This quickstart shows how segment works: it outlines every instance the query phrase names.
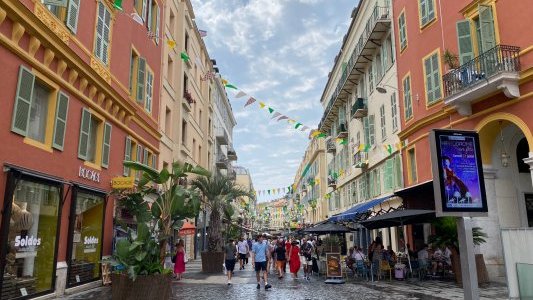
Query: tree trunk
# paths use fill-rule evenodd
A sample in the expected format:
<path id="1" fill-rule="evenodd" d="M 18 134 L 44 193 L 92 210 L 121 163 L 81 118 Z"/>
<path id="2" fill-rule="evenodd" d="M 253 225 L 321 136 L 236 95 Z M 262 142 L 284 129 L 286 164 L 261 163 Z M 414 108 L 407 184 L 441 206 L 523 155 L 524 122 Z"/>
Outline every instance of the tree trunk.
<path id="1" fill-rule="evenodd" d="M 220 209 L 214 207 L 211 212 L 210 218 L 210 222 L 209 227 L 207 231 L 208 237 L 208 251 L 214 252 L 217 251 L 221 251 L 222 247 L 221 228 L 222 226 Z"/>
<path id="2" fill-rule="evenodd" d="M 166 256 L 166 247 L 168 242 L 166 238 L 165 240 L 161 241 L 160 244 L 160 261 L 162 266 L 164 267 Z M 173 255 L 172 252 L 171 255 Z"/>

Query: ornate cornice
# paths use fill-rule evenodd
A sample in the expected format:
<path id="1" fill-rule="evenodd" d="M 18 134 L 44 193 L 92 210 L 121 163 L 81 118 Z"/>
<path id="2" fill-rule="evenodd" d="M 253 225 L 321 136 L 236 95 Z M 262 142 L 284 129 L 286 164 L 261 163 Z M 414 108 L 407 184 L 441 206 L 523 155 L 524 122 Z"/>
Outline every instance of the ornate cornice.
<path id="1" fill-rule="evenodd" d="M 34 14 L 52 31 L 68 46 L 70 38 L 70 33 L 64 27 L 44 6 L 41 2 L 35 2 L 34 9 Z"/>

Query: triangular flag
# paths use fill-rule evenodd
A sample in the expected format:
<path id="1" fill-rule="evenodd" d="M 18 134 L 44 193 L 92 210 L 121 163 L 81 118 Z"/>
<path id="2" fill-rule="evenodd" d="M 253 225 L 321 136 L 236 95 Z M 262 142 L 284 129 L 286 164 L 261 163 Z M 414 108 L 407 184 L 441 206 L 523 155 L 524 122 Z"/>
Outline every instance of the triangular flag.
<path id="1" fill-rule="evenodd" d="M 174 49 L 176 45 L 176 42 L 173 40 L 167 40 L 167 45 L 172 49 Z"/>
<path id="2" fill-rule="evenodd" d="M 392 154 L 393 150 L 393 147 L 391 145 L 387 145 L 387 150 L 389 154 Z"/>
<path id="3" fill-rule="evenodd" d="M 180 53 L 180 56 L 182 60 L 186 62 L 190 60 L 190 58 L 187 54 L 187 53 L 183 51 L 183 52 Z"/>
<path id="4" fill-rule="evenodd" d="M 365 147 L 364 151 L 367 152 L 369 151 L 371 146 L 368 144 L 366 144 Z"/>
<path id="5" fill-rule="evenodd" d="M 233 85 L 228 83 L 228 84 L 225 85 L 226 88 L 229 88 L 237 90 L 238 88 L 237 87 Z"/>
<path id="6" fill-rule="evenodd" d="M 142 22 L 144 22 L 142 18 L 136 13 L 133 13 L 130 15 L 133 20 L 137 23 L 141 25 L 145 24 Z"/>
<path id="7" fill-rule="evenodd" d="M 287 122 L 290 124 L 292 124 L 296 122 L 295 120 L 291 119 L 290 118 Z"/>
<path id="8" fill-rule="evenodd" d="M 328 136 L 324 133 L 320 133 L 320 134 L 315 137 L 317 138 L 325 138 Z"/>
<path id="9" fill-rule="evenodd" d="M 224 86 L 228 84 L 228 81 L 226 79 L 222 78 L 221 81 Z"/>
<path id="10" fill-rule="evenodd" d="M 118 10 L 123 11 L 122 4 L 123 0 L 115 0 L 113 6 L 114 8 Z"/>
<path id="11" fill-rule="evenodd" d="M 295 129 L 299 129 L 297 128 L 303 125 L 301 123 L 297 123 L 295 126 Z"/>
<path id="12" fill-rule="evenodd" d="M 311 138 L 313 138 L 321 134 L 321 132 L 317 130 L 315 130 L 310 134 Z"/>
<path id="13" fill-rule="evenodd" d="M 281 113 L 277 112 L 276 111 L 271 119 L 277 118 L 277 117 L 281 116 Z"/>
<path id="14" fill-rule="evenodd" d="M 382 146 L 386 152 L 388 149 L 387 145 L 383 144 Z"/>
<path id="15" fill-rule="evenodd" d="M 359 144 L 358 150 L 361 151 L 363 151 L 365 147 L 364 144 Z"/>
<path id="16" fill-rule="evenodd" d="M 260 108 L 263 109 L 266 105 L 264 102 L 259 102 Z"/>
<path id="17" fill-rule="evenodd" d="M 268 192 L 269 196 L 271 192 L 269 189 Z"/>
<path id="18" fill-rule="evenodd" d="M 276 121 L 282 121 L 280 120 L 288 119 L 288 117 L 283 115 L 284 116 L 282 116 Z"/>
<path id="19" fill-rule="evenodd" d="M 249 105 L 250 105 L 256 101 L 256 99 L 252 97 L 250 97 L 244 106 L 245 107 Z"/>
<path id="20" fill-rule="evenodd" d="M 346 145 L 348 141 L 346 140 L 348 139 L 341 139 L 340 145 Z"/>
<path id="21" fill-rule="evenodd" d="M 315 179 L 315 183 L 316 185 L 320 184 L 320 179 L 318 178 Z"/>
<path id="22" fill-rule="evenodd" d="M 270 107 L 268 107 L 268 109 L 269 113 L 273 113 L 274 111 L 274 109 Z"/>
<path id="23" fill-rule="evenodd" d="M 240 98 L 246 96 L 247 94 L 242 91 L 239 91 L 235 96 L 235 98 Z"/>
<path id="24" fill-rule="evenodd" d="M 303 126 L 301 130 L 301 131 L 305 131 L 310 128 L 307 126 Z"/>

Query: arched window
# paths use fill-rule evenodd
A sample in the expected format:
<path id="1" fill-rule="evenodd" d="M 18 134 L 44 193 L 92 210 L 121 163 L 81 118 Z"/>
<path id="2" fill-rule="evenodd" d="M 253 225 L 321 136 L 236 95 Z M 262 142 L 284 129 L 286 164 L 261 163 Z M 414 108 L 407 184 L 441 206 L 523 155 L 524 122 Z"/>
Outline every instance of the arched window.
<path id="1" fill-rule="evenodd" d="M 522 138 L 518 144 L 516 151 L 516 155 L 519 173 L 530 173 L 530 166 L 522 160 L 529 157 L 529 147 L 526 138 Z"/>

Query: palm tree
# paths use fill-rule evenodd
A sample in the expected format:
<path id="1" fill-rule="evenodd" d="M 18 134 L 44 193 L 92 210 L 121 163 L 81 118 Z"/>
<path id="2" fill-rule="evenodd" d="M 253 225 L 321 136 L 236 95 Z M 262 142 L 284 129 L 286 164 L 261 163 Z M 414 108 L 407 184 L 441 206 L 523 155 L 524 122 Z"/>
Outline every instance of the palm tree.
<path id="1" fill-rule="evenodd" d="M 235 198 L 243 196 L 252 197 L 251 193 L 237 186 L 225 176 L 213 176 L 209 177 L 199 177 L 192 182 L 192 186 L 198 189 L 204 197 L 203 202 L 206 207 L 211 211 L 210 216 L 210 223 L 207 234 L 208 236 L 208 252 L 215 252 L 222 251 L 223 243 L 221 230 L 222 226 L 222 215 L 229 219 L 233 214 L 233 208 L 231 204 Z"/>
<path id="2" fill-rule="evenodd" d="M 126 196 L 123 204 L 128 210 L 136 215 L 138 222 L 145 222 L 154 221 L 155 226 L 160 248 L 160 258 L 162 265 L 165 259 L 168 240 L 172 235 L 173 230 L 178 230 L 180 226 L 181 221 L 186 218 L 194 218 L 198 213 L 200 206 L 199 194 L 196 190 L 187 188 L 181 184 L 189 175 L 201 176 L 198 178 L 204 178 L 211 175 L 208 171 L 200 167 L 194 167 L 190 164 L 186 163 L 175 162 L 172 164 L 171 171 L 165 169 L 158 171 L 138 162 L 129 161 L 125 161 L 124 166 L 138 171 L 142 171 L 142 177 L 139 181 L 138 186 L 138 192 Z M 155 201 L 149 203 L 145 200 L 145 196 L 155 197 Z"/>

